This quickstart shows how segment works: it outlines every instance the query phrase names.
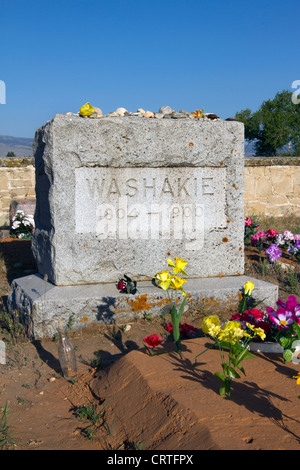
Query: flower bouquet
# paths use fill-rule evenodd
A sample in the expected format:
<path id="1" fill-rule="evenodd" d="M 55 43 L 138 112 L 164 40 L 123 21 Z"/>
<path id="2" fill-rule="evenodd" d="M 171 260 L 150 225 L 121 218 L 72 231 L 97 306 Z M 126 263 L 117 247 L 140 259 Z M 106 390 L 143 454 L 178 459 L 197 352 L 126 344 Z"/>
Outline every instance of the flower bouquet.
<path id="1" fill-rule="evenodd" d="M 245 219 L 244 236 L 244 240 L 245 244 L 249 244 L 251 242 L 251 238 L 257 231 L 259 226 L 257 224 L 254 220 L 249 218 L 250 217 L 246 217 Z"/>
<path id="2" fill-rule="evenodd" d="M 265 340 L 273 343 L 277 343 L 283 348 L 283 356 L 285 361 L 291 361 L 295 352 L 294 341 L 300 339 L 300 305 L 295 296 L 292 295 L 288 297 L 287 302 L 283 302 L 280 298 L 277 302 L 277 309 L 270 307 L 266 307 L 265 312 L 256 308 L 250 309 L 233 315 L 229 320 L 241 322 L 243 329 L 247 323 L 256 328 L 261 328 L 265 334 Z M 259 341 L 259 338 L 255 338 L 254 341 Z"/>
<path id="3" fill-rule="evenodd" d="M 137 291 L 137 282 L 132 280 L 130 277 L 125 274 L 124 273 L 124 278 L 118 281 L 117 285 L 117 289 L 121 291 L 122 292 L 134 295 Z"/>
<path id="4" fill-rule="evenodd" d="M 240 378 L 240 372 L 246 375 L 245 371 L 241 364 L 243 360 L 255 357 L 249 351 L 247 347 L 248 343 L 258 335 L 263 340 L 265 337 L 264 331 L 260 328 L 253 325 L 247 322 L 243 325 L 238 321 L 232 320 L 226 321 L 222 326 L 217 315 L 211 315 L 204 318 L 201 325 L 202 330 L 205 335 L 209 335 L 214 341 L 211 347 L 197 355 L 195 359 L 195 366 L 198 357 L 209 349 L 217 347 L 220 349 L 222 372 L 217 372 L 213 374 L 221 380 L 221 385 L 219 391 L 220 395 L 230 397 L 231 393 L 231 387 L 232 379 L 236 379 Z"/>
<path id="5" fill-rule="evenodd" d="M 181 273 L 186 275 L 185 268 L 188 263 L 184 259 L 176 257 L 174 260 L 168 259 L 168 265 L 173 267 L 173 273 L 171 270 L 158 272 L 154 277 L 155 280 L 158 286 L 167 292 L 170 302 L 170 306 L 173 338 L 178 352 L 181 356 L 181 345 L 180 322 L 182 314 L 183 313 L 187 295 L 182 286 L 187 280 L 177 275 Z M 177 303 L 173 293 L 178 291 L 181 292 L 184 298 L 179 308 L 177 308 Z"/>
<path id="6" fill-rule="evenodd" d="M 290 231 L 286 230 L 279 234 L 275 229 L 270 229 L 263 231 L 259 230 L 259 227 L 253 219 L 246 217 L 245 219 L 244 238 L 245 244 L 250 244 L 258 249 L 259 255 L 264 249 L 270 263 L 274 263 L 284 255 L 299 262 L 300 260 L 300 235 L 294 234 Z"/>
<path id="7" fill-rule="evenodd" d="M 29 215 L 25 215 L 25 214 L 22 210 L 18 210 L 12 219 L 12 223 L 10 232 L 12 236 L 21 239 L 31 239 L 33 234 L 35 223 L 34 225 L 34 220 L 33 216 Z"/>

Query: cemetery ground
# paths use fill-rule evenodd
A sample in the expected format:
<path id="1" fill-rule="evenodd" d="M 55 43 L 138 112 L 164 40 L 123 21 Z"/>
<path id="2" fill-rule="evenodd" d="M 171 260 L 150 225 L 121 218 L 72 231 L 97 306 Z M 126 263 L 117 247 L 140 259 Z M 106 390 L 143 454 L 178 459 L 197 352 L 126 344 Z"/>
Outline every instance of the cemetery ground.
<path id="1" fill-rule="evenodd" d="M 200 326 L 204 313 L 200 306 L 193 304 L 183 316 L 182 323 L 192 324 L 198 329 L 199 337 L 183 341 L 183 354 L 181 359 L 175 351 L 171 336 L 164 328 L 164 321 L 148 312 L 123 325 L 83 325 L 82 329 L 69 332 L 69 337 L 76 350 L 79 374 L 71 383 L 63 378 L 58 360 L 56 337 L 31 341 L 27 340 L 21 327 L 11 322 L 6 314 L 5 301 L 12 280 L 35 269 L 29 241 L 12 239 L 0 241 L 0 281 L 1 309 L 0 338 L 5 344 L 6 362 L 0 365 L 0 442 L 2 449 L 29 450 L 198 450 L 206 449 L 243 450 L 299 450 L 300 438 L 299 394 L 300 388 L 293 377 L 299 372 L 299 365 L 284 362 L 281 354 L 270 355 L 258 353 L 244 364 L 246 375 L 233 382 L 231 397 L 226 399 L 218 394 L 219 382 L 213 373 L 221 369 L 219 351 L 211 350 L 199 357 L 197 367 L 193 366 L 196 356 L 210 343 L 201 333 Z M 273 266 L 253 247 L 245 247 L 245 274 L 279 285 L 279 297 L 285 300 L 291 294 L 299 296 L 299 265 L 286 259 L 285 264 Z M 143 337 L 154 333 L 159 334 L 165 341 L 163 346 L 168 353 L 152 357 L 144 350 Z M 265 228 L 288 229 L 300 233 L 299 220 L 264 220 Z M 227 319 L 235 312 L 218 310 L 217 305 L 210 305 L 223 321 Z M 296 230 L 291 223 L 299 225 Z"/>

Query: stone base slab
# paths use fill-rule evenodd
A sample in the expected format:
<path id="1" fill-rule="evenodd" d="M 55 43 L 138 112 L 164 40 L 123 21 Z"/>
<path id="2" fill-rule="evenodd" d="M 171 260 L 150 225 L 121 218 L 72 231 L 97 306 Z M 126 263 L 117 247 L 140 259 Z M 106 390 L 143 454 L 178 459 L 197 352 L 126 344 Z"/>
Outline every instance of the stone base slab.
<path id="1" fill-rule="evenodd" d="M 60 319 L 65 326 L 72 316 L 74 330 L 80 328 L 90 323 L 114 324 L 123 324 L 136 318 L 142 318 L 146 314 L 158 315 L 169 312 L 169 300 L 165 291 L 153 285 L 151 281 L 142 281 L 137 284 L 138 292 L 134 295 L 123 293 L 119 291 L 114 283 L 67 286 L 56 286 L 46 281 L 39 273 L 14 280 L 8 298 L 8 309 L 11 314 L 18 314 L 19 319 L 26 325 L 28 337 L 34 339 L 45 337 L 52 337 L 57 331 Z M 242 289 L 246 281 L 253 281 L 255 286 L 252 295 L 254 302 L 262 302 L 258 307 L 267 306 L 275 307 L 278 296 L 278 286 L 256 279 L 245 276 L 233 276 L 229 277 L 187 279 L 186 290 L 188 295 L 186 307 L 197 306 L 203 313 L 221 313 L 221 309 L 236 309 L 240 300 Z M 177 301 L 181 303 L 183 297 L 179 296 Z"/>

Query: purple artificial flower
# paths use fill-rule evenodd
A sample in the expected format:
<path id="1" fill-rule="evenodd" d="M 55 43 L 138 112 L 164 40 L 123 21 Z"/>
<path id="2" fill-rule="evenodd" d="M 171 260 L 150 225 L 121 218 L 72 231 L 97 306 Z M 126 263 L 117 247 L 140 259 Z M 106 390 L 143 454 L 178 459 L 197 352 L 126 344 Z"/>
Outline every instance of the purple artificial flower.
<path id="1" fill-rule="evenodd" d="M 297 307 L 299 308 L 300 306 L 298 302 L 296 297 L 294 295 L 290 295 L 287 300 L 285 305 L 287 309 L 293 313 L 295 313 L 296 306 Z"/>
<path id="2" fill-rule="evenodd" d="M 281 329 L 289 329 L 289 325 L 293 324 L 294 320 L 294 316 L 292 312 L 288 311 L 283 308 L 279 308 L 273 315 L 269 313 L 268 315 L 271 322 L 278 326 Z"/>
<path id="3" fill-rule="evenodd" d="M 266 249 L 265 253 L 266 253 L 268 257 L 270 262 L 273 263 L 279 259 L 282 255 L 282 253 L 277 244 L 271 244 L 268 249 Z"/>
<path id="4" fill-rule="evenodd" d="M 300 305 L 297 300 L 296 296 L 292 295 L 290 295 L 287 299 L 287 301 L 285 302 L 281 299 L 279 298 L 276 303 L 278 307 L 291 311 L 294 313 L 296 309 L 300 309 Z M 276 311 L 271 307 L 267 307 L 266 310 L 269 313 L 273 313 Z"/>

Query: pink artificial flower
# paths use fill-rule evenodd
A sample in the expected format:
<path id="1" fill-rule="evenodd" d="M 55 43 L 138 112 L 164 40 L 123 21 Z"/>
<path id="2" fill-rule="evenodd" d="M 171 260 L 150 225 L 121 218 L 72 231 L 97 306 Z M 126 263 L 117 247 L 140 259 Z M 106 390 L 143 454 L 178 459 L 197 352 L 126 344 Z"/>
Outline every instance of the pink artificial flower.
<path id="1" fill-rule="evenodd" d="M 279 308 L 275 314 L 275 315 L 268 314 L 270 321 L 279 327 L 279 329 L 289 329 L 289 325 L 293 324 L 294 318 L 293 314 L 283 308 Z"/>
<path id="2" fill-rule="evenodd" d="M 300 307 L 300 306 L 295 296 L 294 295 L 290 295 L 287 300 L 285 305 L 288 310 L 293 312 L 294 314 L 295 312 L 296 307 Z"/>
<path id="3" fill-rule="evenodd" d="M 248 218 L 245 218 L 245 225 L 247 226 L 251 226 L 252 224 L 252 219 Z"/>
<path id="4" fill-rule="evenodd" d="M 259 238 L 265 238 L 265 232 L 263 231 L 258 231 L 257 234 Z"/>
<path id="5" fill-rule="evenodd" d="M 274 229 L 269 229 L 265 231 L 265 235 L 269 238 L 274 238 L 278 236 L 279 235 L 277 231 Z"/>

